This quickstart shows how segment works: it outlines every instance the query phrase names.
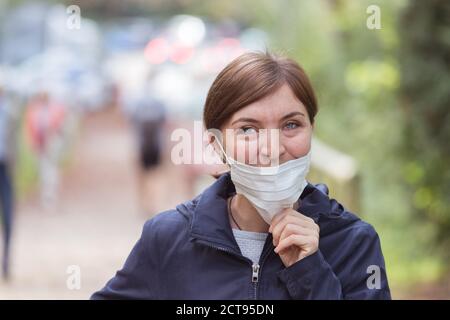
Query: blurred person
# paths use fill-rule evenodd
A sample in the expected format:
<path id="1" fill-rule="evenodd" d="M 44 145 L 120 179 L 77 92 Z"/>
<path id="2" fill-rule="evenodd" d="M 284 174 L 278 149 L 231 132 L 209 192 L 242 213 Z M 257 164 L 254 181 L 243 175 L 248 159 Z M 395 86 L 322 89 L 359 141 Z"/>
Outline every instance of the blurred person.
<path id="1" fill-rule="evenodd" d="M 152 96 L 151 90 L 146 90 L 143 87 L 130 97 L 126 103 L 126 111 L 129 116 L 135 132 L 138 154 L 138 180 L 139 198 L 141 209 L 144 213 L 152 215 L 157 212 L 157 208 L 165 202 L 164 197 L 164 190 L 157 184 L 165 178 L 161 174 L 160 166 L 162 161 L 163 139 L 163 134 L 166 117 L 166 108 L 163 102 Z"/>
<path id="2" fill-rule="evenodd" d="M 3 237 L 2 273 L 4 279 L 7 280 L 9 277 L 9 268 L 10 246 L 13 220 L 14 200 L 13 178 L 12 177 L 15 147 L 14 143 L 15 139 L 14 134 L 14 112 L 11 101 L 8 98 L 4 89 L 0 82 L 0 206 Z"/>
<path id="3" fill-rule="evenodd" d="M 203 115 L 204 127 L 209 130 L 209 142 L 220 157 L 229 167 L 229 171 L 219 173 L 216 181 L 195 198 L 157 215 L 145 223 L 141 237 L 135 245 L 121 270 L 99 291 L 92 295 L 92 299 L 341 299 L 391 299 L 380 241 L 375 229 L 328 196 L 328 188 L 322 184 L 315 185 L 305 180 L 310 166 L 311 141 L 318 106 L 313 88 L 306 73 L 294 60 L 268 53 L 247 53 L 238 57 L 222 70 L 214 81 L 207 95 Z M 278 134 L 277 139 L 261 140 L 260 133 L 273 128 Z"/>
<path id="4" fill-rule="evenodd" d="M 59 164 L 63 143 L 63 128 L 66 114 L 64 106 L 52 99 L 46 90 L 42 90 L 38 94 L 31 98 L 26 110 L 25 120 L 28 137 L 33 150 L 37 156 L 39 164 L 41 203 L 44 209 L 49 209 L 54 206 L 56 202 L 59 182 Z"/>

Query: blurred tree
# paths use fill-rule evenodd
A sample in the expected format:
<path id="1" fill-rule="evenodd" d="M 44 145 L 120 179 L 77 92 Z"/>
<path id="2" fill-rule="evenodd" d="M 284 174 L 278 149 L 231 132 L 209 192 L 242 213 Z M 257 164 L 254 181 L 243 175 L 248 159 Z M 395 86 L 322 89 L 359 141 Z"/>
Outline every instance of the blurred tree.
<path id="1" fill-rule="evenodd" d="M 450 78 L 450 2 L 445 0 L 436 0 L 426 1 L 412 0 L 406 7 L 400 23 L 399 30 L 401 42 L 400 49 L 401 90 L 405 121 L 405 150 L 404 155 L 408 161 L 404 169 L 404 178 L 413 193 L 413 207 L 420 218 L 426 217 L 436 228 L 436 243 L 442 250 L 446 259 L 450 261 Z"/>

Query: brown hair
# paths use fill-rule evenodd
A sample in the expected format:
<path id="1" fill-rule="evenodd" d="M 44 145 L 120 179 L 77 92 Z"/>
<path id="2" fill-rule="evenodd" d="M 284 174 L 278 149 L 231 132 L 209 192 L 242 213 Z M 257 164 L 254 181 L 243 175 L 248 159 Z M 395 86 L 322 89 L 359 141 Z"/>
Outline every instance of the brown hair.
<path id="1" fill-rule="evenodd" d="M 309 79 L 303 69 L 293 60 L 289 58 L 272 54 L 268 52 L 249 52 L 241 55 L 228 64 L 219 74 L 214 81 L 209 90 L 204 107 L 203 118 L 204 124 L 206 129 L 220 129 L 227 120 L 237 111 L 248 105 L 265 97 L 274 92 L 285 83 L 287 83 L 295 95 L 305 106 L 311 123 L 314 123 L 314 118 L 318 110 L 317 101 Z"/>

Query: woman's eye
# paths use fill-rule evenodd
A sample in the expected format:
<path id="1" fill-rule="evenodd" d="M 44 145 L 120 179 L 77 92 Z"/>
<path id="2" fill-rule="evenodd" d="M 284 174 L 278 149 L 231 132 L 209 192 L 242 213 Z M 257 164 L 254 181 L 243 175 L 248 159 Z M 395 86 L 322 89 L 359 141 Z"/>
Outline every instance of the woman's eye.
<path id="1" fill-rule="evenodd" d="M 285 126 L 286 130 L 287 128 L 288 130 L 297 128 L 299 125 L 297 123 L 293 122 L 290 122 L 286 124 Z"/>
<path id="2" fill-rule="evenodd" d="M 255 128 L 251 127 L 243 127 L 241 128 L 237 131 L 241 134 L 251 135 L 256 133 L 257 132 Z"/>

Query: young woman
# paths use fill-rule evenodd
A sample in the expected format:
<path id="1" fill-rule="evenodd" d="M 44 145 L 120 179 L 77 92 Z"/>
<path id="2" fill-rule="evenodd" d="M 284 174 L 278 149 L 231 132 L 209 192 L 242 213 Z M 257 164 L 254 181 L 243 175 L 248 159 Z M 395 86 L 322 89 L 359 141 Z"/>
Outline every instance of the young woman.
<path id="1" fill-rule="evenodd" d="M 94 299 L 391 299 L 379 238 L 373 227 L 349 212 L 335 200 L 328 197 L 326 188 L 308 183 L 305 179 L 309 167 L 311 142 L 315 116 L 318 110 L 316 99 L 308 77 L 300 66 L 290 59 L 266 53 L 246 53 L 232 61 L 217 77 L 209 90 L 204 109 L 204 126 L 219 134 L 210 134 L 210 143 L 230 168 L 197 197 L 151 219 L 145 224 L 142 234 L 122 268 L 101 290 L 93 294 Z M 262 139 L 263 132 L 277 132 L 267 135 L 268 139 Z"/>

